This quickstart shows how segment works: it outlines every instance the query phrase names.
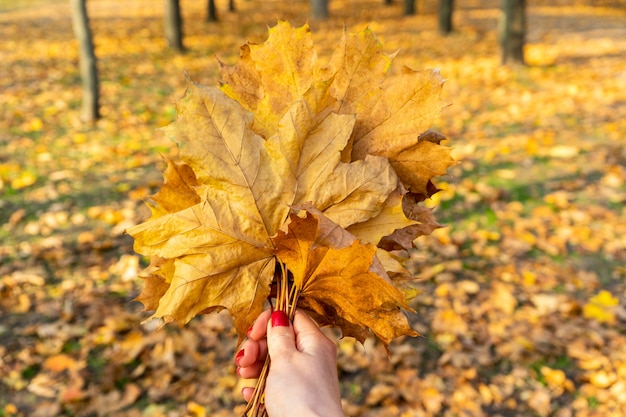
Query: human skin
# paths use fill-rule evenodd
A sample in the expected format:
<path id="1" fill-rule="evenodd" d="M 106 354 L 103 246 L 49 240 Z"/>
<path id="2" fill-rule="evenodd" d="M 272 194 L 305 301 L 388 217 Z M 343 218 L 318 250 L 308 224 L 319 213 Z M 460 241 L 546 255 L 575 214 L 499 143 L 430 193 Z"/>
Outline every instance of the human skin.
<path id="1" fill-rule="evenodd" d="M 336 345 L 322 333 L 316 323 L 301 311 L 296 311 L 292 325 L 283 312 L 266 310 L 257 319 L 248 332 L 248 338 L 235 358 L 239 375 L 244 378 L 257 378 L 260 374 L 265 358 L 269 354 L 271 362 L 265 390 L 265 405 L 269 417 L 343 417 L 336 362 Z M 254 388 L 247 387 L 242 390 L 243 397 L 249 402 Z"/>

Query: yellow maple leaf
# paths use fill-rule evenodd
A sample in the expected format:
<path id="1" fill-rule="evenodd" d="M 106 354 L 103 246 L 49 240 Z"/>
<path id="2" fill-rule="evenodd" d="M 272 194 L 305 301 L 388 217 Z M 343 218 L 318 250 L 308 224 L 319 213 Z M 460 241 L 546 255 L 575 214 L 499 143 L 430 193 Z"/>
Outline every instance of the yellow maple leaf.
<path id="1" fill-rule="evenodd" d="M 361 123 L 355 127 L 353 157 L 360 158 L 367 154 L 383 154 L 394 156 L 414 145 L 418 140 L 419 134 L 426 131 L 441 112 L 442 105 L 439 96 L 443 81 L 437 70 L 414 70 L 404 66 L 401 73 L 386 78 L 384 83 L 376 90 L 377 95 L 370 100 L 371 104 L 361 112 Z"/>
<path id="2" fill-rule="evenodd" d="M 379 96 L 380 85 L 385 81 L 386 75 L 391 65 L 393 57 L 385 53 L 381 43 L 370 29 L 366 29 L 360 33 L 350 34 L 344 31 L 341 41 L 335 50 L 328 65 L 322 69 L 323 78 L 329 81 L 329 93 L 336 101 L 333 105 L 333 111 L 344 114 L 353 114 L 362 115 L 369 112 L 374 107 Z M 362 116 L 359 124 L 363 123 Z"/>
<path id="3" fill-rule="evenodd" d="M 409 219 L 404 212 L 402 195 L 398 189 L 387 197 L 387 199 L 383 204 L 380 213 L 376 216 L 366 221 L 354 224 L 348 227 L 347 230 L 364 242 L 378 245 L 381 239 L 399 229 L 418 224 L 417 221 Z"/>
<path id="4" fill-rule="evenodd" d="M 411 191 L 417 193 L 427 193 L 428 184 L 433 177 L 444 175 L 448 167 L 456 163 L 450 155 L 450 149 L 428 141 L 420 141 L 415 144 L 394 155 L 391 162 L 394 170 Z"/>
<path id="5" fill-rule="evenodd" d="M 222 64 L 220 68 L 223 81 L 222 90 L 242 104 L 247 109 L 253 112 L 255 117 L 255 130 L 267 138 L 276 132 L 280 120 L 293 103 L 299 100 L 311 87 L 313 80 L 313 73 L 317 59 L 308 26 L 294 28 L 286 22 L 280 22 L 274 27 L 269 29 L 269 39 L 261 44 L 248 43 L 241 47 L 240 60 L 236 66 L 232 68 Z"/>
<path id="6" fill-rule="evenodd" d="M 200 198 L 194 188 L 198 186 L 199 184 L 191 167 L 180 161 L 173 161 L 166 158 L 167 167 L 164 173 L 164 182 L 160 190 L 148 200 L 150 208 L 154 217 L 195 205 L 200 202 Z"/>

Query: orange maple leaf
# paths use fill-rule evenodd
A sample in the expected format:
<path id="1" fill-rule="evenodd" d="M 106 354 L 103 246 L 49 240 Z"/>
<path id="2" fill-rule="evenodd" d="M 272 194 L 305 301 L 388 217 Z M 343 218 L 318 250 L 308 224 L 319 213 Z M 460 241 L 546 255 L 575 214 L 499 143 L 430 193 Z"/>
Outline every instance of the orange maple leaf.
<path id="1" fill-rule="evenodd" d="M 277 257 L 293 275 L 293 284 L 299 296 L 297 305 L 310 311 L 320 325 L 330 325 L 341 328 L 344 334 L 363 342 L 369 334 L 368 328 L 386 345 L 393 339 L 402 335 L 418 335 L 410 326 L 401 309 L 410 309 L 405 303 L 405 295 L 393 285 L 376 257 L 377 249 L 375 245 L 362 243 L 349 233 L 322 215 L 305 211 L 303 218 L 296 214 L 291 214 L 287 232 L 281 231 L 274 239 Z"/>

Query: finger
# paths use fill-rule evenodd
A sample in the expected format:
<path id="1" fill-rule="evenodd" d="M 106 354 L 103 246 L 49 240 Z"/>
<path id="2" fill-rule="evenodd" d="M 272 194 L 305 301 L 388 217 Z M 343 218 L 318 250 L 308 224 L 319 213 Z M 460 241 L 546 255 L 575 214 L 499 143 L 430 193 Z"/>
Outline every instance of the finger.
<path id="1" fill-rule="evenodd" d="M 271 315 L 271 319 L 267 325 L 267 335 L 268 353 L 271 358 L 286 356 L 293 352 L 295 349 L 295 335 L 288 317 L 283 311 L 274 311 Z"/>
<path id="2" fill-rule="evenodd" d="M 256 320 L 249 331 L 247 335 L 249 339 L 256 340 L 260 340 L 265 338 L 267 330 L 267 324 L 270 318 L 271 314 L 271 310 L 268 309 L 262 312 Z"/>
<path id="3" fill-rule="evenodd" d="M 241 391 L 242 395 L 246 402 L 249 402 L 254 392 L 254 388 L 252 387 L 243 387 Z"/>
<path id="4" fill-rule="evenodd" d="M 267 344 L 267 339 L 264 338 L 258 341 L 254 341 L 250 340 L 246 341 L 242 347 L 243 354 L 239 353 L 240 357 L 236 360 L 236 365 L 245 367 L 255 362 L 264 361 L 266 356 L 268 355 Z"/>
<path id="5" fill-rule="evenodd" d="M 318 325 L 304 312 L 300 310 L 296 310 L 293 323 L 294 331 L 297 339 L 300 335 L 309 333 L 318 335 L 316 334 L 322 333 Z"/>
<path id="6" fill-rule="evenodd" d="M 336 345 L 322 332 L 317 324 L 303 311 L 297 310 L 294 319 L 293 326 L 296 338 L 296 347 L 299 352 L 324 352 L 330 355 L 334 356 L 336 351 Z"/>
<path id="7" fill-rule="evenodd" d="M 235 360 L 235 364 L 239 367 L 246 367 L 251 365 L 259 360 L 259 344 L 260 342 L 252 340 L 247 340 L 243 345 L 241 350 L 237 354 Z"/>
<path id="8" fill-rule="evenodd" d="M 241 367 L 237 368 L 237 372 L 239 376 L 245 379 L 254 379 L 259 377 L 263 368 L 265 361 L 263 360 L 246 367 Z"/>

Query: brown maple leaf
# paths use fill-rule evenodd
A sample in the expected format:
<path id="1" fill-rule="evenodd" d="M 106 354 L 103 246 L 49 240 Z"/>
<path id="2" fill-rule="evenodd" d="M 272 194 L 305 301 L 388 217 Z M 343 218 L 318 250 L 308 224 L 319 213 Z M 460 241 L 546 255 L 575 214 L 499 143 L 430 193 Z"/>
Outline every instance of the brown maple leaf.
<path id="1" fill-rule="evenodd" d="M 298 306 L 309 310 L 321 325 L 330 325 L 341 328 L 345 335 L 354 337 L 362 342 L 369 334 L 368 328 L 387 346 L 392 339 L 402 335 L 418 335 L 410 326 L 402 309 L 408 309 L 403 293 L 393 286 L 376 257 L 377 249 L 375 245 L 361 243 L 352 235 L 320 214 L 316 215 L 305 210 L 303 218 L 296 214 L 291 214 L 287 232 L 281 231 L 274 239 L 277 257 L 293 275 L 293 284 L 298 294 Z"/>

